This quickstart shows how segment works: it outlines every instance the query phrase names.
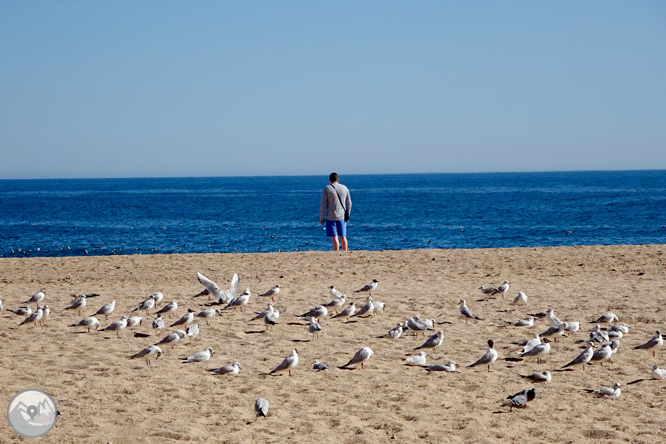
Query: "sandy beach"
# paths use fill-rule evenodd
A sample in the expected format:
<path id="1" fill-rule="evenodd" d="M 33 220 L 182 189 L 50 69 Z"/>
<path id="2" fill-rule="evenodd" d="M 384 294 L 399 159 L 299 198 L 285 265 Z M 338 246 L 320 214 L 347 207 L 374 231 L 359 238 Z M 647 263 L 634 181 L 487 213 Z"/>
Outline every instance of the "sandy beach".
<path id="1" fill-rule="evenodd" d="M 666 441 L 666 381 L 648 380 L 653 363 L 666 368 L 666 350 L 648 351 L 631 349 L 649 340 L 657 327 L 666 332 L 666 265 L 663 245 L 494 249 L 170 255 L 0 259 L 0 293 L 5 311 L 0 312 L 0 404 L 7 406 L 14 395 L 27 387 L 43 390 L 54 398 L 62 414 L 55 429 L 39 441 L 46 443 L 296 442 L 367 443 L 391 442 L 476 443 L 576 443 L 609 442 L 655 443 Z M 198 271 L 227 289 L 233 273 L 240 275 L 240 289 L 249 288 L 253 295 L 244 310 L 229 310 L 207 322 L 197 319 L 201 332 L 196 342 L 186 338 L 173 347 L 163 346 L 164 355 L 148 367 L 145 360 L 127 358 L 173 331 L 168 326 L 191 308 L 198 312 L 205 308 L 207 297 L 192 298 L 203 289 L 196 276 Z M 130 312 L 157 290 L 165 294 L 162 304 L 176 298 L 179 307 L 161 334 L 150 327 L 155 313 L 133 312 L 145 319 L 135 331 L 152 335 L 136 338 L 128 328 L 117 334 L 67 327 L 115 299 L 115 312 L 106 320 L 100 316 L 102 328 Z M 353 292 L 374 279 L 380 282 L 372 297 L 386 303 L 386 312 L 348 324 L 338 319 L 320 319 L 324 331 L 316 342 L 308 332 L 308 323 L 293 316 L 332 299 L 328 288 L 333 285 L 361 307 L 367 295 Z M 578 355 L 595 318 L 610 310 L 631 327 L 612 363 L 588 365 L 585 371 L 555 371 Z M 425 340 L 405 333 L 395 343 L 377 337 L 413 315 L 435 319 L 445 338 L 436 354 L 426 349 L 428 365 L 453 360 L 460 365 L 460 373 L 429 373 L 422 368 L 405 366 L 402 360 Z M 543 365 L 532 359 L 505 361 L 521 349 L 512 343 L 544 331 L 550 324 L 541 318 L 529 330 L 505 324 L 552 307 L 562 321 L 580 321 L 581 330 L 553 342 Z M 18 326 L 23 318 L 6 311 L 17 307 L 42 287 L 51 312 L 46 327 Z M 265 307 L 271 298 L 257 296 L 277 284 L 282 288 L 274 303 L 281 313 L 277 326 L 265 333 L 264 323 L 247 321 Z M 526 409 L 510 411 L 501 405 L 507 395 L 536 386 L 536 398 Z M 500 356 L 488 372 L 486 367 L 465 368 L 485 352 L 487 339 L 492 339 Z M 338 370 L 364 345 L 375 351 L 363 370 Z M 301 360 L 292 375 L 267 375 L 295 348 Z M 506 297 L 485 300 L 478 287 L 501 284 L 505 280 L 512 282 Z M 583 391 L 612 385 L 622 383 L 621 399 L 599 399 Z M 65 311 L 73 294 L 97 292 L 80 315 L 74 310 Z M 205 370 L 238 361 L 243 365 L 238 376 L 214 376 Z M 211 346 L 215 354 L 208 362 L 184 364 L 180 359 Z M 0 423 L 0 443 L 30 441 L 14 433 L 5 418 Z M 518 376 L 545 370 L 553 372 L 552 383 L 536 385 Z M 269 416 L 254 422 L 253 403 L 260 396 L 270 401 Z M 462 297 L 482 321 L 463 322 L 456 305 Z M 519 290 L 529 295 L 526 307 L 511 304 Z M 312 359 L 327 363 L 328 371 L 312 371 Z M 642 377 L 647 381 L 626 385 Z"/>

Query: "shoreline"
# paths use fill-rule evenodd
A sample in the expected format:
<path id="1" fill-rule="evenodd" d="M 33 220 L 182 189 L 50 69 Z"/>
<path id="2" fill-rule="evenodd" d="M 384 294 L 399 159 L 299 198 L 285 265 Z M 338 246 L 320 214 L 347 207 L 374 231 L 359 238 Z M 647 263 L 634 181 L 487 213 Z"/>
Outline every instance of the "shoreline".
<path id="1" fill-rule="evenodd" d="M 21 388 L 39 388 L 53 396 L 62 415 L 54 429 L 41 440 L 45 442 L 243 442 L 384 442 L 389 439 L 413 440 L 415 436 L 426 442 L 512 442 L 520 436 L 532 442 L 657 442 L 665 440 L 664 380 L 624 385 L 633 380 L 649 377 L 652 363 L 666 368 L 666 353 L 631 349 L 649 339 L 656 328 L 666 326 L 666 248 L 665 244 L 481 249 L 436 249 L 333 252 L 219 253 L 0 258 L 0 293 L 5 310 L 0 313 L 0 337 L 3 345 L 0 402 L 6 404 Z M 227 289 L 233 272 L 240 276 L 240 291 L 249 286 L 253 296 L 244 312 L 229 310 L 207 322 L 197 319 L 201 332 L 198 341 L 183 340 L 148 367 L 145 360 L 127 360 L 129 356 L 164 337 L 173 327 L 157 335 L 150 326 L 154 315 L 131 311 L 152 292 L 163 291 L 165 302 L 176 298 L 179 305 L 171 324 L 189 309 L 205 309 L 206 298 L 191 298 L 203 288 L 195 278 L 198 271 Z M 360 307 L 366 295 L 353 292 L 374 278 L 380 282 L 372 297 L 386 303 L 386 313 L 348 324 L 329 317 L 321 321 L 323 333 L 316 342 L 307 331 L 307 323 L 291 315 L 332 300 L 327 288 L 333 284 Z M 612 364 L 589 366 L 586 371 L 554 372 L 581 351 L 578 341 L 586 338 L 593 319 L 610 310 L 632 326 Z M 514 321 L 551 306 L 563 321 L 580 321 L 582 330 L 554 342 L 543 366 L 532 360 L 513 362 L 502 360 L 520 349 L 512 344 L 549 327 L 542 319 L 531 330 L 505 326 L 504 321 Z M 377 337 L 414 314 L 436 319 L 445 337 L 436 355 L 426 350 L 428 364 L 455 360 L 461 373 L 433 373 L 401 363 L 424 339 L 404 335 L 394 343 Z M 103 327 L 127 313 L 145 318 L 137 331 L 152 335 L 141 339 L 124 330 L 119 338 L 106 332 L 78 333 L 67 327 L 113 299 L 118 303 L 109 319 L 99 318 Z M 52 311 L 47 327 L 18 326 L 21 318 L 9 312 L 41 288 L 46 289 L 46 302 Z M 257 296 L 277 284 L 283 287 L 274 304 L 282 312 L 277 326 L 265 334 L 263 322 L 247 323 L 271 298 Z M 497 415 L 506 396 L 536 385 L 537 397 L 527 409 Z M 493 339 L 501 358 L 491 368 L 464 368 L 484 353 L 487 339 Z M 363 370 L 337 370 L 361 347 L 370 346 L 375 354 Z M 266 375 L 296 347 L 301 358 L 291 377 Z M 617 400 L 598 400 L 583 391 L 609 385 L 622 382 L 622 397 Z M 483 301 L 478 286 L 499 284 L 507 278 L 512 284 L 506 297 Z M 80 314 L 62 309 L 70 304 L 70 293 L 99 293 Z M 238 361 L 243 369 L 236 377 L 212 376 L 205 370 Z M 525 383 L 518 375 L 547 369 L 554 373 L 550 384 Z M 216 353 L 207 363 L 183 364 L 179 359 L 211 346 Z M 259 396 L 270 401 L 269 417 L 253 423 L 252 405 Z M 456 304 L 461 297 L 482 320 L 463 323 Z M 6 421 L 0 427 L 0 442 L 18 440 Z M 510 304 L 519 290 L 529 295 L 527 307 Z M 328 364 L 330 370 L 315 373 L 311 368 L 313 358 Z"/>

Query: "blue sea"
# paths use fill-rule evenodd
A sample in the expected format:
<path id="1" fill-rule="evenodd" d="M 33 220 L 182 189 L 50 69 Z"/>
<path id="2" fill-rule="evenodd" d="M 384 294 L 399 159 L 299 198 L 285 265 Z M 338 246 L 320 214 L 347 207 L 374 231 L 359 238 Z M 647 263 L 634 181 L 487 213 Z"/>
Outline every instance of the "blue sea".
<path id="1" fill-rule="evenodd" d="M 326 176 L 281 177 L 262 177 L 22 180 L 0 180 L 0 257 L 48 257 L 88 255 L 261 252 L 328 250 L 331 246 L 318 220 L 321 191 L 328 181 Z M 350 249 L 371 250 L 438 248 L 479 248 L 666 243 L 666 171 L 593 172 L 363 175 L 341 175 L 341 182 L 350 189 L 353 205 L 348 233 Z"/>

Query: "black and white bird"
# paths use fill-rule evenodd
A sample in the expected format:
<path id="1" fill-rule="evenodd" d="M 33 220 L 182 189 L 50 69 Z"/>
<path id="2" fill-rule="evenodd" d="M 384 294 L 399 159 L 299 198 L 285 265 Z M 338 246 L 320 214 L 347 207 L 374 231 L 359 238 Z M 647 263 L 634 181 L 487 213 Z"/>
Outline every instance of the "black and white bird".
<path id="1" fill-rule="evenodd" d="M 133 312 L 135 311 L 146 310 L 146 314 L 149 315 L 149 310 L 154 307 L 155 303 L 155 299 L 152 295 L 147 298 L 147 299 L 140 303 L 138 307 L 133 310 Z"/>
<path id="2" fill-rule="evenodd" d="M 192 323 L 195 317 L 194 310 L 190 308 L 183 316 L 172 324 L 171 327 L 174 327 L 180 325 L 186 326 Z"/>
<path id="3" fill-rule="evenodd" d="M 43 309 L 38 304 L 36 311 L 24 319 L 19 325 L 25 325 L 23 324 L 33 323 L 35 328 L 37 327 L 37 323 L 42 319 L 43 313 Z"/>
<path id="4" fill-rule="evenodd" d="M 377 288 L 378 284 L 378 283 L 377 279 L 373 279 L 373 281 L 368 284 L 365 285 L 361 288 L 355 291 L 356 292 L 368 292 L 371 296 L 371 292 L 375 290 Z"/>
<path id="5" fill-rule="evenodd" d="M 506 401 L 502 404 L 510 407 L 510 410 L 515 407 L 520 408 L 524 408 L 528 405 L 526 404 L 534 399 L 535 399 L 535 389 L 533 388 L 529 390 L 526 389 L 513 395 L 508 396 Z"/>
<path id="6" fill-rule="evenodd" d="M 275 302 L 274 298 L 280 291 L 280 285 L 276 285 L 264 293 L 259 296 L 266 297 L 271 297 L 272 301 Z"/>
<path id="7" fill-rule="evenodd" d="M 543 339 L 542 343 L 536 345 L 530 349 L 526 351 L 518 354 L 524 357 L 537 357 L 537 363 L 542 363 L 542 357 L 550 353 L 550 344 L 548 339 Z"/>
<path id="8" fill-rule="evenodd" d="M 370 359 L 375 353 L 368 347 L 363 347 L 362 349 L 358 350 L 350 360 L 349 362 L 338 368 L 344 369 L 350 366 L 350 365 L 354 365 L 360 363 L 363 370 L 364 366 L 364 363 Z"/>
<path id="9" fill-rule="evenodd" d="M 488 340 L 488 345 L 486 353 L 474 363 L 466 367 L 469 368 L 474 367 L 480 365 L 488 365 L 488 370 L 490 373 L 490 368 L 491 364 L 495 362 L 498 358 L 498 354 L 496 350 L 494 350 L 493 345 L 493 340 Z"/>
<path id="10" fill-rule="evenodd" d="M 364 317 L 370 317 L 374 312 L 374 308 L 373 299 L 371 295 L 366 296 L 366 302 L 364 306 L 355 313 L 349 317 L 357 317 L 355 316 Z"/>
<path id="11" fill-rule="evenodd" d="M 325 306 L 325 307 L 333 309 L 337 312 L 335 313 L 338 314 L 338 309 L 342 307 L 346 301 L 347 296 L 341 294 L 340 297 L 337 297 L 328 303 L 323 305 Z"/>
<path id="12" fill-rule="evenodd" d="M 379 338 L 387 338 L 392 339 L 394 343 L 402 334 L 403 330 L 403 324 L 399 322 L 394 328 L 390 330 L 385 334 L 378 337 Z"/>
<path id="13" fill-rule="evenodd" d="M 267 400 L 263 398 L 259 398 L 254 402 L 255 421 L 256 423 L 257 418 L 261 416 L 262 417 L 267 417 L 269 409 L 269 404 Z"/>
<path id="14" fill-rule="evenodd" d="M 654 337 L 647 342 L 638 346 L 634 347 L 634 349 L 647 349 L 653 351 L 653 358 L 655 355 L 655 349 L 663 347 L 663 338 L 661 334 L 660 330 L 655 330 Z"/>
<path id="15" fill-rule="evenodd" d="M 197 272 L 198 281 L 206 288 L 201 292 L 193 297 L 209 295 L 209 299 L 214 299 L 217 304 L 229 303 L 233 298 L 237 296 L 239 281 L 238 275 L 234 274 L 232 278 L 229 290 L 221 290 L 216 283 L 202 275 L 201 273 Z"/>
<path id="16" fill-rule="evenodd" d="M 161 314 L 160 316 L 159 314 L 153 321 L 152 326 L 153 329 L 158 329 L 162 330 L 165 328 L 165 324 Z"/>

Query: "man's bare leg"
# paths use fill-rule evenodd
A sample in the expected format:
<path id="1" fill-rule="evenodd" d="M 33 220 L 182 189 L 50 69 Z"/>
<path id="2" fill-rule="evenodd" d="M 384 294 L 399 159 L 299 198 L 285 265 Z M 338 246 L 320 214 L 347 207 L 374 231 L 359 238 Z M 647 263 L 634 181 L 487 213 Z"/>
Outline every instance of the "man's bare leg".
<path id="1" fill-rule="evenodd" d="M 341 244 L 341 248 L 343 251 L 347 251 L 348 249 L 348 245 L 346 237 L 341 236 L 340 239 Z"/>
<path id="2" fill-rule="evenodd" d="M 339 249 L 339 241 L 337 236 L 334 236 L 330 239 L 332 239 L 333 249 L 334 251 L 338 251 Z"/>

